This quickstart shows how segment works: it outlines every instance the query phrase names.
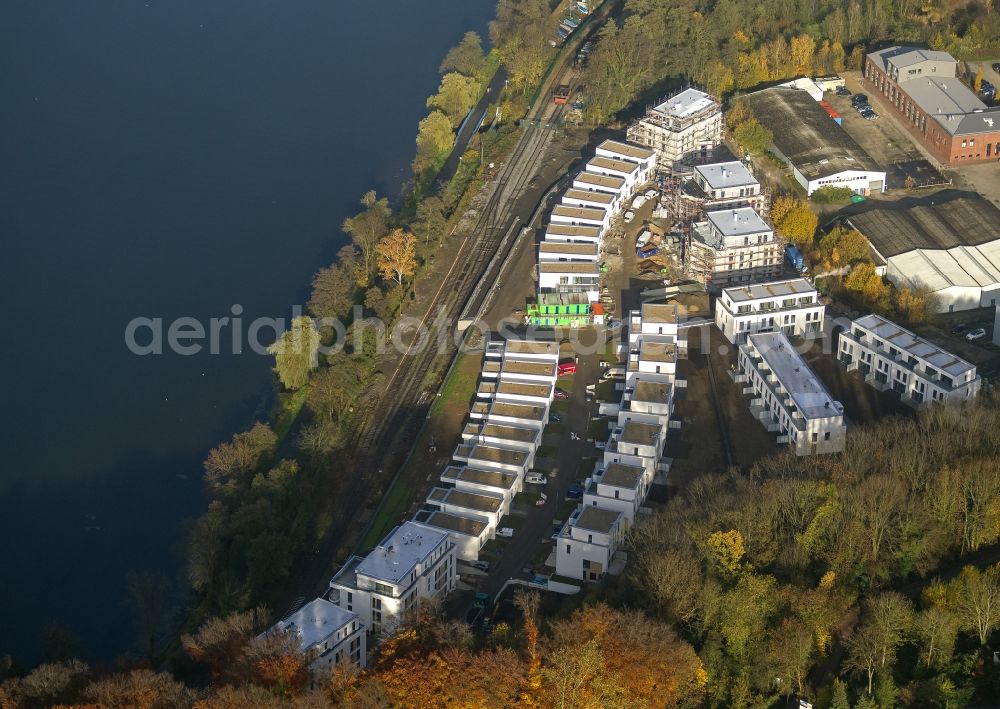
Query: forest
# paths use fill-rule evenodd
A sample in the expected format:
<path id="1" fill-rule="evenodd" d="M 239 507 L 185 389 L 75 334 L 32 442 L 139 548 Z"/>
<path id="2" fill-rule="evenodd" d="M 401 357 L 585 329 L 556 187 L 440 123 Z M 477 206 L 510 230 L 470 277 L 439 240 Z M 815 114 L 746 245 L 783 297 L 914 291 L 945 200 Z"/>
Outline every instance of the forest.
<path id="1" fill-rule="evenodd" d="M 0 707 L 236 707 L 259 706 L 445 707 L 476 706 L 598 707 L 770 707 L 789 697 L 806 697 L 820 708 L 957 707 L 995 703 L 1000 694 L 1000 666 L 993 659 L 1000 615 L 1000 397 L 987 394 L 977 402 L 929 408 L 912 417 L 891 418 L 850 432 L 842 455 L 799 458 L 784 452 L 761 461 L 749 471 L 702 476 L 673 498 L 646 523 L 630 531 L 628 572 L 543 612 L 536 592 L 516 594 L 517 620 L 497 622 L 487 635 L 474 634 L 464 622 L 445 619 L 438 607 L 423 605 L 383 647 L 370 667 L 360 672 L 339 667 L 314 687 L 292 636 L 257 636 L 271 622 L 263 608 L 210 619 L 183 639 L 184 657 L 176 662 L 173 676 L 141 666 L 94 670 L 73 659 L 50 663 L 0 684 Z"/>

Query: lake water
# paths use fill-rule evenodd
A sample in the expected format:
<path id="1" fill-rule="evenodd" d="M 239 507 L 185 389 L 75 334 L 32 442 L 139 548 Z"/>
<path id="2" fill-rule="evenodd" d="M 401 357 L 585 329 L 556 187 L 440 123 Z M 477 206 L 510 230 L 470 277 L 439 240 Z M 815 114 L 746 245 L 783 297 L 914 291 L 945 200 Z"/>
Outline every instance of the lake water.
<path id="1" fill-rule="evenodd" d="M 252 354 L 140 357 L 128 353 L 124 328 L 133 317 L 224 317 L 239 303 L 245 322 L 259 316 L 283 317 L 305 299 L 311 274 L 330 260 L 344 239 L 338 227 L 368 188 L 395 195 L 408 176 L 417 122 L 438 82 L 437 67 L 445 52 L 470 28 L 485 34 L 496 0 L 364 0 L 122 0 L 115 2 L 13 0 L 0 6 L 0 297 L 8 319 L 0 359 L 5 384 L 0 429 L 0 651 L 26 664 L 36 660 L 40 631 L 49 623 L 67 628 L 81 640 L 86 657 L 105 660 L 128 649 L 135 638 L 123 582 L 130 570 L 161 570 L 177 579 L 179 522 L 202 511 L 200 464 L 208 448 L 263 415 L 272 386 L 268 360 Z"/>

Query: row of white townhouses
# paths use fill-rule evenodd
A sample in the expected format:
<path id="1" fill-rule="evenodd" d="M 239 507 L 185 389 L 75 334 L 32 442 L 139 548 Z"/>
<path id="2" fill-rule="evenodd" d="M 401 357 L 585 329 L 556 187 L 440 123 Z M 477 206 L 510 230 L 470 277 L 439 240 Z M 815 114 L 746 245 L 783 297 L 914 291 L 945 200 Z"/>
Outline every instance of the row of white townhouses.
<path id="1" fill-rule="evenodd" d="M 636 192 L 655 178 L 656 154 L 649 148 L 612 140 L 605 140 L 595 149 L 595 155 L 575 177 L 551 212 L 548 225 L 538 251 L 538 286 L 536 302 L 527 309 L 530 324 L 542 326 L 574 326 L 600 320 L 602 309 L 598 307 L 600 282 L 600 262 L 604 236 L 614 220 L 627 208 Z"/>
<path id="2" fill-rule="evenodd" d="M 553 398 L 560 346 L 556 343 L 510 340 L 487 342 L 478 392 L 452 459 L 440 476 L 440 484 L 431 489 L 422 511 L 390 532 L 367 556 L 352 556 L 331 579 L 327 598 L 317 598 L 274 626 L 269 632 L 295 633 L 316 677 L 336 663 L 349 662 L 363 667 L 367 659 L 368 639 L 392 632 L 421 599 L 440 599 L 456 588 L 459 579 L 457 565 L 459 559 L 475 561 L 483 545 L 494 537 L 534 461 Z"/>
<path id="3" fill-rule="evenodd" d="M 619 547 L 628 528 L 635 523 L 657 473 L 667 473 L 668 465 L 664 452 L 673 406 L 678 354 L 686 352 L 686 337 L 680 326 L 678 306 L 671 304 L 646 304 L 629 316 L 629 338 L 623 395 L 618 405 L 602 406 L 602 412 L 616 416 L 603 451 L 603 457 L 585 482 L 582 500 L 556 538 L 556 575 L 576 580 L 596 581 L 606 573 L 617 573 L 624 563 Z"/>

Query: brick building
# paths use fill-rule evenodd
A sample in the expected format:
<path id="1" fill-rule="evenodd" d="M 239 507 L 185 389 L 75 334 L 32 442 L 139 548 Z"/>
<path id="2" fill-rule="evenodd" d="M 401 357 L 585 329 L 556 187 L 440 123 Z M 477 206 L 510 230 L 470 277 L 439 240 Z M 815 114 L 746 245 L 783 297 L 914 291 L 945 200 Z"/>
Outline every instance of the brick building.
<path id="1" fill-rule="evenodd" d="M 868 54 L 863 74 L 870 84 L 893 108 L 903 124 L 926 149 L 943 164 L 963 164 L 987 162 L 1000 159 L 1000 107 L 987 107 L 957 76 L 958 62 L 946 52 L 895 46 Z"/>

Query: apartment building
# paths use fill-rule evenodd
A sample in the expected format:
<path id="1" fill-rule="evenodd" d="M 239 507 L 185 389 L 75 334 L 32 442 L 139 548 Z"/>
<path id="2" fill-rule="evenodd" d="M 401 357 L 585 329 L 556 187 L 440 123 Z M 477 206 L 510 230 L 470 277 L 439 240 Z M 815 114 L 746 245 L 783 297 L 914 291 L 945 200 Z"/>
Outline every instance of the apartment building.
<path id="1" fill-rule="evenodd" d="M 690 246 L 687 256 L 687 267 L 692 277 L 713 289 L 773 279 L 779 276 L 783 267 L 783 241 L 776 236 L 773 228 L 750 207 L 738 208 L 707 212 L 703 221 L 692 224 Z"/>
<path id="2" fill-rule="evenodd" d="M 600 278 L 600 267 L 596 262 L 570 261 L 540 261 L 537 266 L 538 274 L 538 288 L 540 293 L 553 292 L 570 292 L 585 293 L 590 303 L 598 301 Z"/>
<path id="3" fill-rule="evenodd" d="M 582 225 L 552 221 L 547 225 L 544 237 L 545 242 L 591 243 L 599 246 L 602 238 L 603 227 L 599 225 Z"/>
<path id="4" fill-rule="evenodd" d="M 587 482 L 582 502 L 583 507 L 596 507 L 623 513 L 625 526 L 630 526 L 634 521 L 649 491 L 650 479 L 644 467 L 631 464 L 613 462 L 599 465 Z"/>
<path id="5" fill-rule="evenodd" d="M 737 370 L 731 374 L 735 381 L 743 384 L 743 393 L 750 396 L 750 411 L 771 432 L 778 433 L 778 442 L 790 445 L 797 455 L 835 453 L 843 450 L 846 436 L 842 404 L 832 398 L 818 378 L 782 332 L 748 334 L 746 342 L 739 347 Z"/>
<path id="6" fill-rule="evenodd" d="M 581 226 L 599 227 L 603 231 L 609 227 L 613 213 L 610 209 L 604 209 L 596 207 L 583 207 L 560 204 L 554 207 L 550 215 L 550 222 Z"/>
<path id="7" fill-rule="evenodd" d="M 363 669 L 367 663 L 367 629 L 355 613 L 343 609 L 323 598 L 318 598 L 311 601 L 273 626 L 264 635 L 288 634 L 295 638 L 299 650 L 306 659 L 311 675 L 311 683 L 313 687 L 327 678 L 332 667 L 343 664 L 350 664 Z"/>
<path id="8" fill-rule="evenodd" d="M 974 365 L 878 315 L 872 314 L 853 320 L 849 331 L 840 333 L 838 356 L 841 364 L 851 371 L 858 371 L 867 383 L 882 391 L 891 390 L 899 394 L 902 401 L 919 408 L 935 401 L 959 401 L 974 398 L 981 388 L 981 379 Z"/>
<path id="9" fill-rule="evenodd" d="M 863 76 L 890 106 L 905 127 L 923 147 L 942 163 L 954 165 L 993 162 L 1000 159 L 1000 107 L 988 107 L 975 93 L 958 78 L 958 61 L 946 52 L 913 47 L 895 46 L 867 54 Z"/>
<path id="10" fill-rule="evenodd" d="M 455 544 L 446 532 L 414 521 L 406 521 L 387 535 L 370 554 L 364 557 L 353 556 L 330 581 L 330 602 L 362 619 L 375 636 L 392 632 L 405 614 L 415 609 L 419 599 L 442 598 L 455 588 L 457 581 Z"/>
<path id="11" fill-rule="evenodd" d="M 557 538 L 556 573 L 561 576 L 587 581 L 596 581 L 609 571 L 621 544 L 624 533 L 623 523 L 624 515 L 621 511 L 581 505 L 573 512 Z"/>
<path id="12" fill-rule="evenodd" d="M 648 147 L 609 139 L 604 141 L 597 146 L 595 150 L 596 157 L 603 157 L 626 162 L 633 162 L 639 165 L 639 171 L 636 177 L 636 187 L 652 181 L 655 177 L 657 161 L 655 151 Z"/>
<path id="13" fill-rule="evenodd" d="M 572 185 L 574 189 L 586 191 L 596 191 L 610 193 L 622 197 L 626 196 L 626 181 L 624 177 L 590 172 L 584 170 L 576 175 L 573 180 Z"/>
<path id="14" fill-rule="evenodd" d="M 751 207 L 759 212 L 766 212 L 768 205 L 767 195 L 762 191 L 760 183 L 747 166 L 739 161 L 728 161 L 695 166 L 687 189 L 682 191 L 682 196 L 695 200 L 704 211 L 717 211 L 729 208 Z"/>
<path id="15" fill-rule="evenodd" d="M 676 163 L 707 161 L 722 142 L 723 134 L 723 124 L 721 107 L 715 99 L 704 92 L 691 88 L 683 91 L 648 109 L 644 117 L 628 128 L 627 141 L 650 148 L 656 152 L 658 169 L 669 170 Z"/>
<path id="16" fill-rule="evenodd" d="M 723 289 L 715 304 L 715 324 L 730 342 L 737 344 L 745 342 L 748 335 L 760 332 L 780 331 L 790 336 L 805 337 L 822 331 L 825 309 L 814 286 L 803 277 Z"/>

